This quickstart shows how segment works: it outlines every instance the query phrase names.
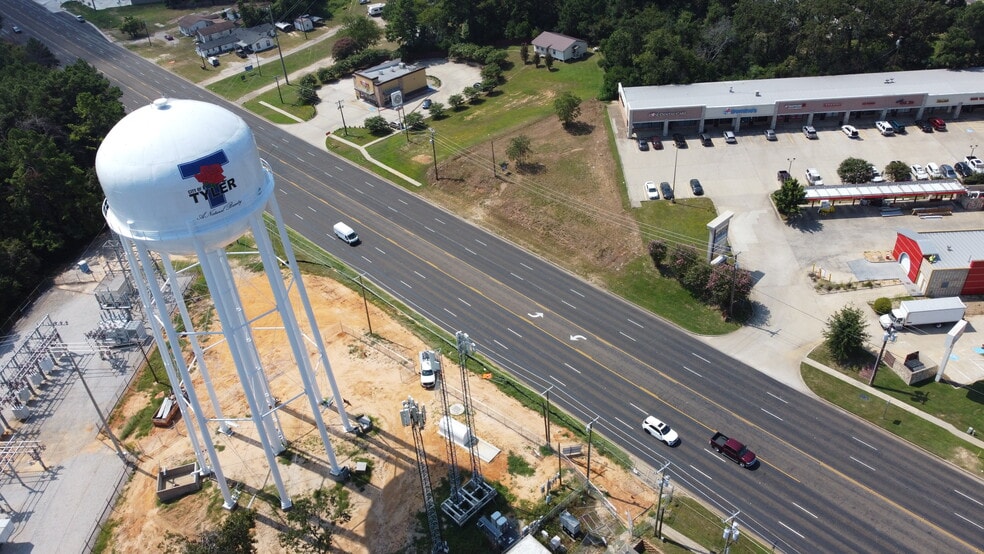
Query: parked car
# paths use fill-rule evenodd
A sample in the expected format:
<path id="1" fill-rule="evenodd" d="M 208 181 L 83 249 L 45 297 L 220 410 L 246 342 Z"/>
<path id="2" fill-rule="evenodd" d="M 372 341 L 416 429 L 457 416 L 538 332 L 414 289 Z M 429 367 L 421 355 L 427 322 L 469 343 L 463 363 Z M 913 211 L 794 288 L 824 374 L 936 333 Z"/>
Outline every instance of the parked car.
<path id="1" fill-rule="evenodd" d="M 85 20 L 83 16 L 81 15 L 76 15 L 75 17 L 77 21 L 81 22 L 85 22 Z"/>
<path id="2" fill-rule="evenodd" d="M 898 120 L 891 119 L 887 121 L 894 129 L 895 133 L 900 134 L 906 134 L 905 126 L 901 124 Z"/>
<path id="3" fill-rule="evenodd" d="M 432 104 L 432 100 L 429 98 L 425 99 L 424 99 L 421 105 L 422 109 L 430 109 L 430 108 Z"/>
<path id="4" fill-rule="evenodd" d="M 805 171 L 805 175 L 807 183 L 812 186 L 823 186 L 824 184 L 822 177 L 819 172 L 818 168 L 807 168 Z"/>
<path id="5" fill-rule="evenodd" d="M 953 166 L 946 164 L 940 165 L 940 170 L 943 179 L 954 180 L 958 179 L 958 176 Z"/>
<path id="6" fill-rule="evenodd" d="M 777 141 L 778 139 L 776 134 L 774 130 L 770 129 L 766 129 L 764 132 L 767 141 Z"/>
<path id="7" fill-rule="evenodd" d="M 894 127 L 886 121 L 876 121 L 875 124 L 876 129 L 884 136 L 894 136 L 895 132 Z"/>
<path id="8" fill-rule="evenodd" d="M 654 150 L 661 150 L 664 148 L 660 137 L 654 135 L 651 139 L 652 146 Z"/>
<path id="9" fill-rule="evenodd" d="M 975 173 L 974 169 L 967 163 L 963 161 L 957 161 L 953 166 L 954 170 L 957 174 L 961 180 Z"/>
<path id="10" fill-rule="evenodd" d="M 842 132 L 850 138 L 854 139 L 859 137 L 858 130 L 854 126 L 850 125 L 842 125 L 841 128 Z"/>
<path id="11" fill-rule="evenodd" d="M 802 126 L 802 130 L 805 136 L 809 139 L 817 139 L 818 137 L 816 130 L 813 126 L 806 125 L 808 126 Z"/>
<path id="12" fill-rule="evenodd" d="M 947 127 L 945 121 L 937 117 L 929 118 L 928 122 L 932 127 L 936 131 L 946 131 Z"/>
<path id="13" fill-rule="evenodd" d="M 235 54 L 240 58 L 244 59 L 248 57 L 247 53 L 244 49 L 240 48 L 235 51 Z"/>
<path id="14" fill-rule="evenodd" d="M 698 179 L 690 179 L 690 185 L 692 192 L 695 196 L 702 196 L 704 193 L 702 186 Z"/>
<path id="15" fill-rule="evenodd" d="M 423 351 L 419 353 L 420 371 L 420 381 L 422 388 L 429 389 L 435 388 L 437 379 L 437 374 L 440 370 L 440 359 L 435 351 Z"/>
<path id="16" fill-rule="evenodd" d="M 645 184 L 646 193 L 649 200 L 658 200 L 660 196 L 656 185 L 654 181 L 646 181 Z"/>
<path id="17" fill-rule="evenodd" d="M 984 173 L 984 163 L 981 159 L 974 155 L 969 155 L 965 157 L 965 162 L 969 165 L 971 169 L 977 173 Z"/>
<path id="18" fill-rule="evenodd" d="M 872 166 L 872 172 L 871 183 L 880 183 L 885 181 L 884 177 L 881 171 L 876 168 Z"/>
<path id="19" fill-rule="evenodd" d="M 708 147 L 713 146 L 712 140 L 709 134 L 705 133 L 699 133 L 699 139 L 703 146 Z"/>
<path id="20" fill-rule="evenodd" d="M 786 170 L 779 170 L 777 173 L 777 180 L 781 186 L 783 184 L 787 181 L 792 179 L 791 174 Z"/>
<path id="21" fill-rule="evenodd" d="M 724 139 L 727 143 L 732 144 L 736 144 L 737 142 L 736 135 L 731 131 L 725 131 L 723 134 Z"/>
<path id="22" fill-rule="evenodd" d="M 661 182 L 660 186 L 660 190 L 664 199 L 667 200 L 674 200 L 674 195 L 673 190 L 671 186 L 668 182 Z"/>
<path id="23" fill-rule="evenodd" d="M 637 141 L 638 145 L 638 149 L 641 151 L 648 151 L 649 149 L 648 142 L 644 139 L 638 139 Z"/>
<path id="24" fill-rule="evenodd" d="M 915 120 L 914 125 L 918 127 L 922 131 L 925 133 L 933 133 L 933 127 L 927 121 L 921 120 Z"/>
<path id="25" fill-rule="evenodd" d="M 685 139 L 683 135 L 679 133 L 674 133 L 672 136 L 674 143 L 677 148 L 687 148 L 687 144 Z"/>
<path id="26" fill-rule="evenodd" d="M 669 446 L 673 446 L 679 443 L 680 439 L 678 433 L 665 423 L 653 416 L 648 416 L 642 423 L 642 429 L 658 440 L 664 442 Z"/>
<path id="27" fill-rule="evenodd" d="M 915 180 L 929 180 L 929 175 L 924 167 L 918 164 L 913 164 L 910 168 L 911 174 Z"/>
<path id="28" fill-rule="evenodd" d="M 943 175 L 940 168 L 937 163 L 932 162 L 928 162 L 925 167 L 930 179 L 942 179 Z"/>
<path id="29" fill-rule="evenodd" d="M 169 41 L 173 41 L 174 39 L 174 37 L 173 36 L 169 34 L 165 34 L 164 36 L 165 40 Z"/>
<path id="30" fill-rule="evenodd" d="M 23 31 L 22 30 L 19 26 L 15 25 L 12 26 L 12 31 L 17 34 L 19 34 Z"/>

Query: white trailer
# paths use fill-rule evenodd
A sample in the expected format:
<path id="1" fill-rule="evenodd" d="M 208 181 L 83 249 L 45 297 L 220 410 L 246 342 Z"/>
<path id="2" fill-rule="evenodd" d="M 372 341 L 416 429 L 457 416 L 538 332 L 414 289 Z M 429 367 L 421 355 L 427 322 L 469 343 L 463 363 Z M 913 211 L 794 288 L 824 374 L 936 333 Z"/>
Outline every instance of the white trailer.
<path id="1" fill-rule="evenodd" d="M 378 16 L 382 14 L 385 3 L 375 3 L 367 6 L 367 12 L 369 16 Z"/>
<path id="2" fill-rule="evenodd" d="M 966 311 L 966 306 L 957 296 L 940 298 L 906 301 L 902 301 L 899 308 L 893 309 L 890 313 L 882 315 L 879 319 L 882 329 L 888 329 L 891 325 L 898 330 L 906 326 L 931 325 L 960 321 L 964 316 Z"/>

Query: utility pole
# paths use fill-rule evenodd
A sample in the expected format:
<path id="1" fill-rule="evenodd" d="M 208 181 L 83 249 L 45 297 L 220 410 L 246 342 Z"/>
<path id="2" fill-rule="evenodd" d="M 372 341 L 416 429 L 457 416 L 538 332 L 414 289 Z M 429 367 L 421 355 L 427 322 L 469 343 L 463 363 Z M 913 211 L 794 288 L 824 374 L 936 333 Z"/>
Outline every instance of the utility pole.
<path id="1" fill-rule="evenodd" d="M 337 106 L 340 112 L 343 124 L 343 127 L 345 136 L 348 136 L 347 131 L 347 126 L 344 117 L 343 106 L 343 102 L 344 101 L 341 100 L 337 101 Z"/>
<path id="2" fill-rule="evenodd" d="M 724 550 L 724 554 L 730 554 L 730 546 L 738 540 L 740 534 L 738 520 L 737 522 L 737 517 L 740 512 L 737 512 L 723 522 L 727 525 L 724 530 L 723 537 L 726 542 Z"/>
<path id="3" fill-rule="evenodd" d="M 553 386 L 553 384 L 542 393 L 545 399 L 545 403 L 543 407 L 544 415 L 544 419 L 546 442 L 547 445 L 550 445 L 550 428 L 549 413 L 550 409 L 549 398 L 549 393 Z"/>
<path id="4" fill-rule="evenodd" d="M 669 476 L 665 475 L 665 472 L 671 463 L 667 462 L 659 471 L 660 476 L 659 493 L 657 504 L 656 519 L 654 525 L 654 534 L 657 538 L 661 538 L 661 527 L 663 510 L 662 503 L 663 492 L 664 486 L 669 485 Z"/>
<path id="5" fill-rule="evenodd" d="M 671 199 L 671 203 L 675 203 L 675 186 L 677 171 L 677 164 L 678 156 L 680 148 L 678 146 L 675 148 L 674 165 L 672 181 L 672 186 L 673 196 Z"/>
<path id="6" fill-rule="evenodd" d="M 496 172 L 496 164 L 494 146 L 494 141 L 490 140 L 493 168 L 493 177 L 495 178 L 497 177 Z"/>
<path id="7" fill-rule="evenodd" d="M 430 142 L 432 146 L 432 153 L 435 175 L 435 180 L 439 180 L 438 171 L 438 167 L 436 151 L 435 136 L 435 131 L 433 128 L 429 128 L 430 136 Z M 548 441 L 549 443 L 549 436 Z"/>
<path id="8" fill-rule="evenodd" d="M 282 65 L 282 69 L 285 77 L 285 84 L 290 85 L 285 63 L 281 47 L 279 41 L 279 34 L 275 29 L 275 37 L 278 51 L 280 59 Z M 276 29 L 274 24 L 272 12 L 272 8 L 268 10 L 271 25 Z"/>
<path id="9" fill-rule="evenodd" d="M 871 373 L 871 376 L 868 383 L 869 386 L 873 386 L 874 381 L 886 347 L 890 339 L 894 342 L 896 337 L 895 332 L 894 325 L 890 325 L 883 335 L 883 343 Z"/>
<path id="10" fill-rule="evenodd" d="M 369 335 L 373 334 L 371 323 L 370 313 L 368 307 L 367 299 L 366 294 L 366 288 L 363 282 L 363 277 L 360 273 L 359 278 L 359 283 L 362 290 L 362 294 L 368 325 Z"/>
<path id="11" fill-rule="evenodd" d="M 282 95 L 281 89 L 279 83 L 279 76 L 275 76 L 275 81 L 277 86 L 278 94 L 281 104 L 285 103 L 284 102 Z"/>
<path id="12" fill-rule="evenodd" d="M 591 485 L 590 480 L 591 452 L 592 450 L 593 424 L 597 421 L 598 417 L 596 417 L 586 425 L 586 431 L 588 435 L 588 448 L 586 466 L 586 470 L 587 486 L 589 490 Z"/>
<path id="13" fill-rule="evenodd" d="M 734 258 L 732 277 L 731 283 L 730 298 L 728 313 L 728 319 L 731 320 L 733 316 L 733 310 L 735 298 L 735 291 L 737 272 L 739 267 L 738 264 L 738 257 L 740 253 L 735 253 Z"/>

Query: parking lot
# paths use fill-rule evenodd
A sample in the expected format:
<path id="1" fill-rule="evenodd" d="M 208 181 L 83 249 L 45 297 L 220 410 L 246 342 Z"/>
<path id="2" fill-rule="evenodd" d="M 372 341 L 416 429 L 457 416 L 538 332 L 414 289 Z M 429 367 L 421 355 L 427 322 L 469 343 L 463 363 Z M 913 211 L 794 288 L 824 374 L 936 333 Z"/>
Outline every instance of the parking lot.
<path id="1" fill-rule="evenodd" d="M 618 143 L 632 206 L 639 206 L 646 197 L 643 182 L 673 182 L 676 168 L 675 191 L 678 198 L 691 196 L 688 183 L 691 178 L 699 178 L 705 190 L 705 194 L 713 198 L 738 190 L 747 194 L 767 194 L 777 188 L 776 171 L 787 168 L 793 176 L 806 185 L 805 172 L 807 168 L 817 168 L 826 185 L 838 184 L 837 168 L 845 158 L 854 157 L 865 159 L 881 170 L 891 161 L 900 160 L 909 165 L 934 163 L 952 165 L 971 153 L 971 145 L 980 144 L 984 128 L 984 120 L 966 118 L 948 123 L 948 131 L 924 133 L 913 125 L 911 120 L 900 119 L 907 127 L 907 134 L 883 137 L 869 120 L 852 120 L 851 124 L 858 129 L 859 138 L 851 139 L 842 132 L 838 121 L 813 121 L 819 137 L 814 140 L 806 139 L 798 123 L 789 123 L 776 129 L 778 141 L 767 141 L 764 134 L 765 126 L 744 127 L 734 144 L 726 143 L 723 136 L 728 127 L 708 127 L 705 131 L 712 137 L 713 147 L 702 146 L 694 129 L 683 131 L 688 147 L 677 150 L 668 136 L 663 138 L 663 150 L 640 151 L 636 139 L 625 138 L 623 125 Z"/>
<path id="2" fill-rule="evenodd" d="M 713 138 L 713 147 L 701 146 L 695 130 L 685 134 L 689 147 L 677 150 L 670 139 L 664 136 L 662 150 L 639 151 L 636 139 L 627 138 L 616 109 L 610 112 L 619 136 L 618 147 L 632 205 L 640 206 L 646 197 L 645 181 L 672 181 L 675 165 L 677 198 L 692 197 L 688 183 L 691 178 L 700 178 L 706 196 L 714 202 L 717 212 L 734 211 L 728 238 L 741 266 L 752 271 L 756 282 L 752 296 L 757 312 L 749 325 L 727 336 L 704 338 L 708 343 L 798 389 L 803 387 L 798 363 L 820 340 L 828 317 L 849 304 L 864 308 L 870 320 L 868 330 L 875 341 L 881 339 L 881 330 L 867 304 L 882 295 L 891 298 L 913 294 L 914 287 L 906 284 L 828 294 L 817 292 L 809 273 L 822 269 L 836 283 L 857 282 L 865 279 L 903 277 L 896 262 L 869 263 L 864 252 L 892 250 L 898 228 L 920 232 L 980 229 L 984 220 L 981 213 L 957 211 L 951 216 L 929 220 L 913 216 L 882 217 L 879 209 L 871 206 L 839 206 L 830 216 L 820 216 L 815 210 L 807 211 L 790 226 L 780 219 L 770 203 L 769 194 L 778 188 L 777 171 L 786 169 L 803 184 L 807 167 L 817 168 L 828 185 L 838 183 L 836 169 L 846 157 L 864 158 L 880 169 L 895 159 L 911 164 L 951 164 L 967 155 L 984 131 L 984 122 L 980 118 L 948 122 L 948 132 L 924 133 L 911 126 L 906 135 L 883 137 L 871 122 L 852 120 L 860 138 L 850 139 L 840 129 L 839 122 L 814 121 L 819 137 L 811 141 L 804 136 L 798 123 L 777 128 L 777 141 L 766 141 L 763 127 L 746 129 L 737 135 L 737 144 L 726 144 L 722 135 L 726 127 L 706 129 Z M 947 372 L 984 376 L 984 358 L 971 349 L 980 346 L 984 317 L 974 315 L 965 337 L 956 346 Z M 905 333 L 893 348 L 920 350 L 937 363 L 943 353 L 944 328 L 941 335 L 927 332 Z"/>

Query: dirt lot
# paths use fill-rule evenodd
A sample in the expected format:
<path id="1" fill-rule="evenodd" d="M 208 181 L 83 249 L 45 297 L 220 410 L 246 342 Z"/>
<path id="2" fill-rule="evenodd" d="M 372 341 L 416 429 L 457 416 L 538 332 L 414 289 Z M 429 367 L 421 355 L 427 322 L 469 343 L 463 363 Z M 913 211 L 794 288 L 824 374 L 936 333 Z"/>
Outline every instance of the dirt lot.
<path id="1" fill-rule="evenodd" d="M 361 490 L 351 483 L 352 519 L 335 535 L 338 552 L 393 552 L 414 550 L 412 540 L 427 529 L 418 528 L 417 514 L 424 509 L 411 435 L 398 418 L 401 403 L 410 394 L 431 413 L 424 435 L 434 486 L 446 475 L 446 444 L 436 431 L 436 421 L 442 411 L 438 393 L 422 389 L 411 362 L 418 351 L 429 347 L 378 310 L 371 309 L 372 331 L 382 339 L 376 346 L 363 341 L 367 316 L 360 295 L 328 279 L 305 278 L 327 345 L 328 355 L 350 415 L 365 413 L 373 417 L 380 431 L 361 439 L 345 433 L 334 410 L 323 411 L 339 463 L 353 468 L 356 458 L 371 462 L 371 483 Z M 167 532 L 193 536 L 212 525 L 223 512 L 218 488 L 214 484 L 172 503 L 162 505 L 155 497 L 157 471 L 194 460 L 184 423 L 180 421 L 171 429 L 154 429 L 150 436 L 139 440 L 140 465 L 114 515 L 113 552 L 158 552 Z M 473 375 L 469 382 L 477 412 L 475 424 L 478 436 L 502 451 L 489 463 L 481 466 L 486 479 L 503 483 L 519 500 L 537 501 L 540 487 L 557 471 L 556 458 L 540 459 L 535 444 L 488 416 L 489 411 L 510 415 L 513 421 L 527 423 L 526 435 L 536 437 L 542 433 L 541 416 L 523 409 L 517 402 L 498 393 L 493 385 Z M 242 483 L 239 506 L 252 506 L 259 511 L 256 530 L 258 552 L 280 551 L 276 528 L 283 512 L 252 493 L 259 489 L 276 492 L 250 421 L 238 421 L 234 435 L 227 436 L 212 432 L 225 476 Z M 280 419 L 295 454 L 293 463 L 279 465 L 291 496 L 301 496 L 320 486 L 331 486 L 327 458 L 308 415 L 307 403 L 300 399 L 289 404 Z M 635 517 L 654 504 L 654 494 L 643 492 L 634 477 L 601 457 L 593 457 L 592 474 L 595 484 L 607 490 L 620 515 L 628 511 Z M 301 390 L 297 374 L 291 367 L 288 348 L 280 331 L 259 331 L 254 336 L 263 355 L 273 392 L 279 399 L 292 398 Z M 226 351 L 220 343 L 207 351 L 208 369 L 226 418 L 246 418 L 247 408 Z M 259 314 L 273 305 L 263 276 L 240 272 L 240 289 L 249 315 Z M 510 452 L 521 455 L 536 471 L 527 478 L 509 474 L 506 461 Z M 133 413 L 148 401 L 136 395 L 119 412 Z M 566 431 L 552 425 L 553 442 L 575 443 Z M 453 360 L 445 359 L 445 371 L 453 387 L 459 379 Z M 468 451 L 458 449 L 458 460 L 467 478 Z M 256 327 L 275 326 L 272 315 L 257 322 Z M 322 372 L 319 382 L 323 396 L 330 392 Z M 207 403 L 201 382 L 194 388 Z"/>

